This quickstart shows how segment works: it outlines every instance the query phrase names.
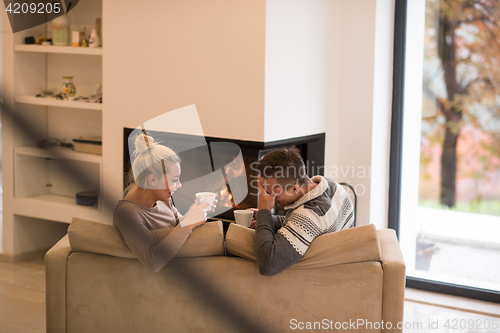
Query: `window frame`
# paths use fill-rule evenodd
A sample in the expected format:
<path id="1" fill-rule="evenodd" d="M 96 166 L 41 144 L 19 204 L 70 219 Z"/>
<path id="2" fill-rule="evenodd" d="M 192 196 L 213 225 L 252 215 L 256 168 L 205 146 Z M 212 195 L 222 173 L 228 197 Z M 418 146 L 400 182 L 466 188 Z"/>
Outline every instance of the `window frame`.
<path id="1" fill-rule="evenodd" d="M 408 0 L 395 0 L 394 42 L 393 59 L 393 86 L 390 145 L 390 165 L 388 219 L 388 227 L 394 229 L 399 241 L 400 235 L 401 190 L 402 174 L 402 149 L 403 131 L 405 75 L 406 41 L 407 14 Z M 466 286 L 408 276 L 406 278 L 406 287 L 469 298 L 496 303 L 500 303 L 500 291 L 482 289 L 470 286 Z"/>

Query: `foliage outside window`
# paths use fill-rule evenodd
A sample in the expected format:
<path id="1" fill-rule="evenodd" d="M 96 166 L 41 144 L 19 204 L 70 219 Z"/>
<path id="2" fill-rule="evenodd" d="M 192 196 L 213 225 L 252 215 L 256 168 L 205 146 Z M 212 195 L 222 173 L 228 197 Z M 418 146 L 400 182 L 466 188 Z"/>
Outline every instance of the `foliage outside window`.
<path id="1" fill-rule="evenodd" d="M 419 184 L 419 205 L 438 208 L 450 208 L 456 210 L 500 216 L 500 2 L 496 0 L 426 0 L 425 50 L 424 62 L 420 183 Z"/>

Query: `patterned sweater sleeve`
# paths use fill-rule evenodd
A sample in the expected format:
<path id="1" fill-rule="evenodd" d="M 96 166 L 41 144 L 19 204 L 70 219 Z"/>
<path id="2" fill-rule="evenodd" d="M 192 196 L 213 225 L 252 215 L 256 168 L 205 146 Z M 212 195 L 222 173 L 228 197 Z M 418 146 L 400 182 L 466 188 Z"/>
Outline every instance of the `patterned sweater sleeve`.
<path id="1" fill-rule="evenodd" d="M 278 225 L 269 210 L 262 209 L 258 211 L 256 218 L 257 222 L 255 234 L 255 251 L 260 274 L 270 276 L 280 273 L 298 261 L 303 255 L 297 252 L 291 244 L 282 234 L 275 231 L 275 226 Z M 282 221 L 278 218 L 280 223 Z"/>
<path id="2" fill-rule="evenodd" d="M 114 210 L 113 223 L 120 231 L 126 243 L 130 249 L 143 265 L 155 272 L 157 272 L 174 257 L 191 233 L 190 227 L 183 227 L 178 225 L 174 228 L 155 230 L 148 229 L 138 214 L 133 214 L 128 210 L 118 208 Z"/>

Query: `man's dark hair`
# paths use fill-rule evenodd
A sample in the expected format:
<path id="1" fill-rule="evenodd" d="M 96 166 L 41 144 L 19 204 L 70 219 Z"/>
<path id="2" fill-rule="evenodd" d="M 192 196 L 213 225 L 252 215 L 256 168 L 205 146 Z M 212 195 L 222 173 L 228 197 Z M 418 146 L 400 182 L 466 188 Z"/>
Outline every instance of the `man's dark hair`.
<path id="1" fill-rule="evenodd" d="M 266 178 L 276 178 L 281 185 L 294 184 L 302 185 L 306 179 L 305 166 L 299 150 L 294 146 L 291 147 L 272 151 L 265 155 L 258 163 L 258 168 L 260 176 Z"/>

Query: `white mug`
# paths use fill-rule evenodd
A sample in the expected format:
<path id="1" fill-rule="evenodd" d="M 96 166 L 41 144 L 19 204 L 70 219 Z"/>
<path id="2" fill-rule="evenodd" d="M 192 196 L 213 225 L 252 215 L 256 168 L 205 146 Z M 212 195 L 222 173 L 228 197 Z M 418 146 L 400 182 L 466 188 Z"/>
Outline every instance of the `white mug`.
<path id="1" fill-rule="evenodd" d="M 195 194 L 196 200 L 200 205 L 206 202 L 210 203 L 208 204 L 210 205 L 203 210 L 208 211 L 212 210 L 212 206 L 214 205 L 215 197 L 216 197 L 216 193 L 210 192 L 200 192 Z"/>
<path id="2" fill-rule="evenodd" d="M 235 210 L 234 213 L 235 219 L 235 223 L 241 225 L 245 227 L 249 227 L 251 224 L 252 219 L 253 215 L 253 211 L 249 210 Z"/>

